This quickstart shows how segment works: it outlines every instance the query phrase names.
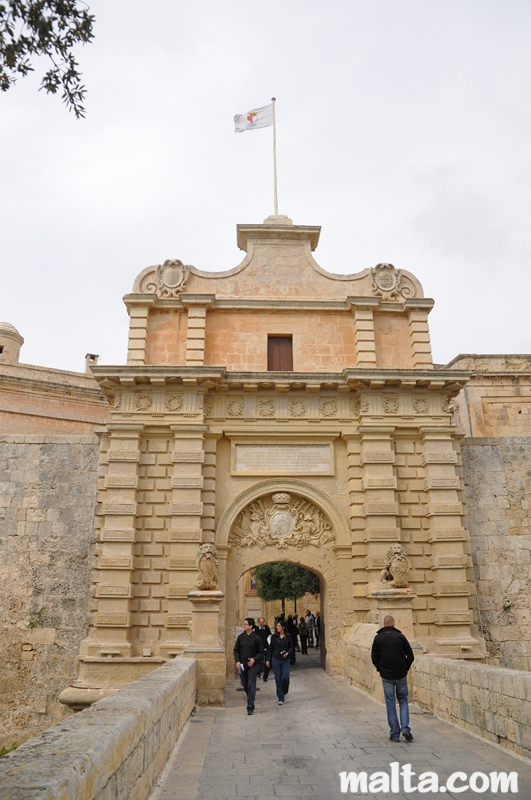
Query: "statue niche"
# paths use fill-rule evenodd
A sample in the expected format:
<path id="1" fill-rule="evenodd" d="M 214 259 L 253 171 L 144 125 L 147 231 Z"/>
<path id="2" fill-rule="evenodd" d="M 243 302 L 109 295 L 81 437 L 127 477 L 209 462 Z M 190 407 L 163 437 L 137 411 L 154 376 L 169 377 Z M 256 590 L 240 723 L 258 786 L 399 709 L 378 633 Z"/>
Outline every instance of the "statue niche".
<path id="1" fill-rule="evenodd" d="M 312 503 L 301 497 L 292 498 L 288 492 L 275 492 L 251 503 L 240 513 L 233 524 L 229 538 L 229 545 L 258 546 L 262 548 L 273 545 L 280 549 L 285 549 L 290 545 L 300 549 L 310 545 L 319 546 L 335 538 L 332 529 L 332 525 L 323 512 Z"/>

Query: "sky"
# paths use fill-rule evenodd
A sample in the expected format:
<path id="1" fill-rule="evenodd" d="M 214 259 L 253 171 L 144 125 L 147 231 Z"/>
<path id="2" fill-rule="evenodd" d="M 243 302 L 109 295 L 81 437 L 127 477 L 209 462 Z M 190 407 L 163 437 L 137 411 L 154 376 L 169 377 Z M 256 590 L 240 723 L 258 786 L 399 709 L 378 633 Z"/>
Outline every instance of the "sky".
<path id="1" fill-rule="evenodd" d="M 276 99 L 279 209 L 297 224 L 323 226 L 315 260 L 329 272 L 354 273 L 387 261 L 416 275 L 435 304 L 430 319 L 434 362 L 445 364 L 460 353 L 531 353 L 531 329 L 528 325 L 531 267 L 531 3 L 527 0 L 289 0 L 223 0 L 87 0 L 96 17 L 94 42 L 76 50 L 87 91 L 85 120 L 77 120 L 56 97 L 37 91 L 47 62 L 35 61 L 35 72 L 0 97 L 0 320 L 13 323 L 25 339 L 21 362 L 83 372 L 85 353 L 98 353 L 102 364 L 125 364 L 128 319 L 122 300 L 143 268 L 174 257 L 203 270 L 226 270 L 239 264 L 243 256 L 236 246 L 236 224 L 261 222 L 273 212 L 271 128 L 235 135 L 233 116 Z"/>

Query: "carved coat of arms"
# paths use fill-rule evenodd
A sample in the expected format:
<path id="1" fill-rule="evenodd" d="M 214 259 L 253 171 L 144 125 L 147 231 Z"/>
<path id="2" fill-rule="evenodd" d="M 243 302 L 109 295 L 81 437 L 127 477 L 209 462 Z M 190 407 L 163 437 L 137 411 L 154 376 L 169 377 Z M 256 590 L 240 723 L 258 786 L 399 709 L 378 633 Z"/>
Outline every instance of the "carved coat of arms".
<path id="1" fill-rule="evenodd" d="M 307 545 L 319 546 L 334 538 L 331 524 L 321 510 L 308 501 L 301 498 L 292 499 L 288 492 L 275 492 L 268 498 L 264 497 L 252 503 L 241 512 L 233 525 L 228 543 L 251 546 L 256 545 L 262 548 L 268 545 L 276 545 L 280 550 L 290 545 L 301 549 Z"/>
<path id="2" fill-rule="evenodd" d="M 156 268 L 155 280 L 146 286 L 146 291 L 154 291 L 161 299 L 178 297 L 180 293 L 184 291 L 190 272 L 190 266 L 177 259 L 168 259 L 161 265 Z"/>
<path id="3" fill-rule="evenodd" d="M 371 277 L 374 293 L 385 301 L 390 300 L 398 300 L 411 293 L 406 286 L 402 286 L 402 276 L 401 271 L 396 269 L 392 264 L 386 263 L 380 263 L 370 270 Z"/>

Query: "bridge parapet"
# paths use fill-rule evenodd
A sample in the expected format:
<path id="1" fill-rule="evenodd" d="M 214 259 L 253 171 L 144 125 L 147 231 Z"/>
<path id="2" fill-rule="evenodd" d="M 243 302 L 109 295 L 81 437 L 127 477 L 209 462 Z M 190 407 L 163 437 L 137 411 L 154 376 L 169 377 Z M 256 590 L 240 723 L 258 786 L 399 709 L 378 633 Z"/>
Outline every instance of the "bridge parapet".
<path id="1" fill-rule="evenodd" d="M 0 760 L 0 800 L 38 800 L 45 797 L 66 800 L 146 800 L 150 795 L 180 733 L 194 708 L 196 692 L 196 660 L 178 658 L 167 663 L 113 694 L 95 703 L 89 708 L 63 721 L 30 740 Z"/>

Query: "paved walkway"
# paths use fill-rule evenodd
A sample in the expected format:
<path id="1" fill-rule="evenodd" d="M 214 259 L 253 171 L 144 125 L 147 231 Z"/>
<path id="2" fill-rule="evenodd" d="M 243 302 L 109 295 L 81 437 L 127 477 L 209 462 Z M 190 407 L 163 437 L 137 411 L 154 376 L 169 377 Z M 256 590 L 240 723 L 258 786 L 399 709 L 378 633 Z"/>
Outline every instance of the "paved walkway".
<path id="1" fill-rule="evenodd" d="M 435 793 L 405 792 L 401 782 L 399 792 L 380 791 L 376 784 L 374 793 L 341 794 L 339 773 L 367 771 L 369 776 L 376 771 L 390 772 L 390 763 L 409 764 L 416 775 L 412 780 L 412 786 L 418 785 L 418 774 L 427 771 L 436 771 L 441 785 L 454 771 L 488 773 L 492 771 L 519 772 L 518 794 L 465 791 L 461 792 L 446 791 L 442 796 L 458 800 L 511 798 L 531 799 L 531 765 L 436 718 L 413 706 L 411 712 L 412 744 L 389 742 L 384 707 L 343 680 L 331 678 L 320 668 L 314 650 L 308 659 L 297 654 L 298 667 L 292 668 L 290 690 L 285 706 L 277 706 L 273 674 L 265 685 L 261 680 L 254 716 L 246 716 L 245 699 L 236 680 L 228 682 L 225 709 L 199 709 L 183 731 L 151 800 L 238 800 L 242 798 L 261 800 L 337 800 L 346 796 L 396 800 L 433 797 Z"/>

